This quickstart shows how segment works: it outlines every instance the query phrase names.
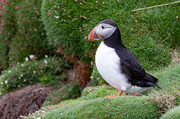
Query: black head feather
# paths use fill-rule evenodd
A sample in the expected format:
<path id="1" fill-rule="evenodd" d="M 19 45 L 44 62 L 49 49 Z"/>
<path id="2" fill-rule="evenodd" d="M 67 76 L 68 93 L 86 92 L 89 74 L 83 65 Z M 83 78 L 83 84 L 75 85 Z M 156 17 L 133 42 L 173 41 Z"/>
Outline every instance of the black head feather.
<path id="1" fill-rule="evenodd" d="M 117 27 L 117 25 L 114 21 L 110 19 L 105 19 L 107 20 L 104 20 L 100 22 L 99 23 L 99 24 L 104 23 Z"/>

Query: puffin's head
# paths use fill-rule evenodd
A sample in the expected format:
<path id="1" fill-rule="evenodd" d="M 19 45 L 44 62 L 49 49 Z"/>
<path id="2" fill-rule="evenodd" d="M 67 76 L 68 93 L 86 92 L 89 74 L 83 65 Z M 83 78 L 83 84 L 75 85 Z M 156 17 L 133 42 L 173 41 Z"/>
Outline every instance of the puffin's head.
<path id="1" fill-rule="evenodd" d="M 109 19 L 105 20 L 104 20 L 99 23 L 90 33 L 88 39 L 89 41 L 93 41 L 98 40 L 102 38 L 102 39 L 106 39 L 110 37 L 115 31 L 118 27 L 116 23 L 113 21 Z"/>

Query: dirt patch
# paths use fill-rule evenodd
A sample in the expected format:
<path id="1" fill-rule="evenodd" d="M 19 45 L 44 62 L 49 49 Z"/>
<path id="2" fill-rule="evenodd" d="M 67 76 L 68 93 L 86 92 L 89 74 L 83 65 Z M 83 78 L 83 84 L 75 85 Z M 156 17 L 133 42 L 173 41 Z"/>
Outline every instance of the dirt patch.
<path id="1" fill-rule="evenodd" d="M 0 119 L 13 119 L 21 117 L 19 116 L 21 115 L 25 116 L 38 110 L 42 105 L 49 93 L 51 93 L 54 89 L 55 91 L 55 87 L 51 86 L 47 86 L 38 84 L 30 86 L 29 86 L 22 88 L 19 89 L 4 95 L 0 100 Z"/>
<path id="2" fill-rule="evenodd" d="M 180 53 L 178 52 L 178 48 L 176 48 L 172 51 L 171 55 L 172 53 L 172 62 L 171 60 L 172 64 L 174 62 L 178 64 L 179 62 L 180 64 Z"/>

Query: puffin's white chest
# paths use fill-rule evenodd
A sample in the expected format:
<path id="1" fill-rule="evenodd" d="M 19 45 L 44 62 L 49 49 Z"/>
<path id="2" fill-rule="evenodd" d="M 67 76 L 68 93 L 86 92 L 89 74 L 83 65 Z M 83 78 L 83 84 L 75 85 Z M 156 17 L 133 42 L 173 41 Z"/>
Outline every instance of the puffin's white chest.
<path id="1" fill-rule="evenodd" d="M 111 48 L 104 44 L 104 42 L 102 42 L 98 48 L 96 52 L 95 60 L 97 68 L 99 72 L 104 79 L 105 80 L 111 85 L 116 88 L 116 89 L 121 90 L 121 89 L 125 91 L 125 90 L 131 86 L 127 81 L 128 80 L 125 75 L 121 73 L 120 60 L 120 59 L 113 48 Z"/>

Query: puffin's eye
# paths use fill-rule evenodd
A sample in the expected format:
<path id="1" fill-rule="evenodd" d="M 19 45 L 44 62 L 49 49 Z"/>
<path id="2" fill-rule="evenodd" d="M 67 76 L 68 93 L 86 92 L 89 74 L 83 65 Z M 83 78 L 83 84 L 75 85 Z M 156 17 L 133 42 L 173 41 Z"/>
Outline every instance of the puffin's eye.
<path id="1" fill-rule="evenodd" d="M 105 28 L 102 24 L 102 29 L 104 29 Z"/>

